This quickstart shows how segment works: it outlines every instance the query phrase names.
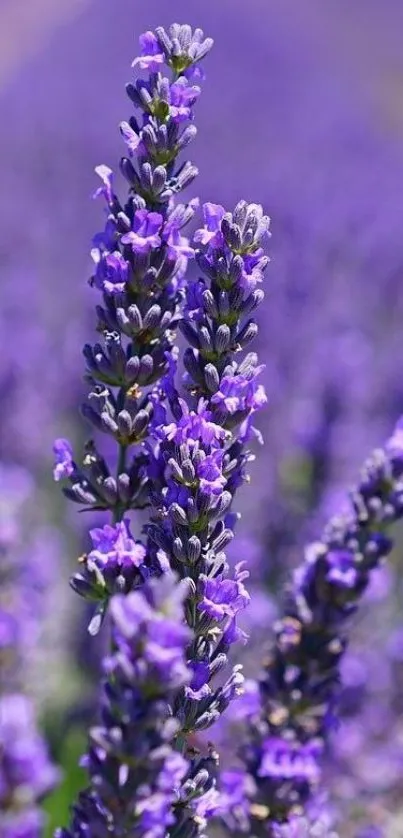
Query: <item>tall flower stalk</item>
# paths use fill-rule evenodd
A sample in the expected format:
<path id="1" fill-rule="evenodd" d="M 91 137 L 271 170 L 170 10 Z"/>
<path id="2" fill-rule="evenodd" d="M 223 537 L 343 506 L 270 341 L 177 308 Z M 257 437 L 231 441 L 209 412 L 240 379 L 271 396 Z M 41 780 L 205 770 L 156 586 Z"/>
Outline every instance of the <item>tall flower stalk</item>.
<path id="1" fill-rule="evenodd" d="M 321 760 L 326 740 L 336 723 L 338 694 L 340 689 L 340 663 L 346 647 L 349 619 L 355 612 L 369 581 L 371 573 L 391 551 L 393 543 L 389 536 L 389 527 L 403 516 L 403 423 L 402 419 L 384 448 L 376 451 L 367 461 L 345 511 L 330 521 L 320 540 L 307 548 L 304 561 L 295 573 L 293 581 L 287 592 L 283 615 L 275 626 L 275 640 L 259 683 L 259 705 L 250 708 L 247 734 L 239 751 L 247 773 L 231 771 L 223 777 L 228 801 L 237 801 L 240 824 L 251 826 L 254 835 L 276 836 L 278 825 L 301 815 L 313 800 L 321 781 Z"/>
<path id="2" fill-rule="evenodd" d="M 82 466 L 77 464 L 68 440 L 55 441 L 55 480 L 68 479 L 65 495 L 87 509 L 109 511 L 110 522 L 91 531 L 92 549 L 81 558 L 81 570 L 73 576 L 72 586 L 80 595 L 97 603 L 89 632 L 98 632 L 109 604 L 112 623 L 112 650 L 104 665 L 105 678 L 101 733 L 91 733 L 87 761 L 91 785 L 75 807 L 71 828 L 58 835 L 80 838 L 89 833 L 125 835 L 198 835 L 220 806 L 215 784 L 218 757 L 211 746 L 203 756 L 193 748 L 193 735 L 212 726 L 243 687 L 241 666 L 228 667 L 228 649 L 245 637 L 237 625 L 237 615 L 250 601 L 244 583 L 248 573 L 242 562 L 231 572 L 224 550 L 232 538 L 237 515 L 231 510 L 234 493 L 247 478 L 248 440 L 259 435 L 252 425 L 252 416 L 267 400 L 258 376 L 262 369 L 255 354 L 240 355 L 258 333 L 252 313 L 264 297 L 259 287 L 268 261 L 261 248 L 270 223 L 260 206 L 240 201 L 232 214 L 215 204 L 204 205 L 205 226 L 196 232 L 193 247 L 182 232 L 198 207 L 197 199 L 181 205 L 174 199 L 194 178 L 198 170 L 190 163 L 178 164 L 178 154 L 194 138 L 193 111 L 203 73 L 197 65 L 213 44 L 201 31 L 174 24 L 167 32 L 161 28 L 140 37 L 141 55 L 133 64 L 149 72 L 149 78 L 127 86 L 128 95 L 140 115 L 120 125 L 130 155 L 121 161 L 121 171 L 129 184 L 129 198 L 122 206 L 114 190 L 111 170 L 104 165 L 96 169 L 103 183 L 97 192 L 107 200 L 106 229 L 94 238 L 95 273 L 91 283 L 104 295 L 97 313 L 102 342 L 84 347 L 90 392 L 81 412 L 96 430 L 113 438 L 117 454 L 112 467 L 93 440 L 87 444 Z M 184 601 L 184 622 L 174 611 L 187 673 L 170 690 L 171 631 L 162 617 L 170 603 L 161 606 L 158 591 L 171 584 L 178 577 Z M 155 696 L 146 670 L 154 655 L 169 668 L 155 686 L 159 704 L 146 710 L 146 699 Z M 143 541 L 132 538 L 129 511 L 148 509 Z M 181 391 L 175 333 L 179 324 L 188 345 L 183 357 L 186 371 Z M 195 256 L 206 279 L 186 280 L 187 263 Z M 168 766 L 156 760 L 168 729 Z M 145 621 L 132 614 L 147 607 Z M 141 746 L 143 734 L 151 740 Z"/>

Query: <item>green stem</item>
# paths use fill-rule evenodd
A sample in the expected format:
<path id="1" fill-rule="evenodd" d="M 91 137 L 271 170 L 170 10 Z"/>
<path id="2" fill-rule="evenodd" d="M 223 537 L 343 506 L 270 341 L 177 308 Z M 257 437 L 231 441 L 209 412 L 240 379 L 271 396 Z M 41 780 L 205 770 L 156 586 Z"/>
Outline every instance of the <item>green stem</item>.
<path id="1" fill-rule="evenodd" d="M 118 480 L 119 475 L 125 471 L 126 464 L 126 460 L 127 446 L 120 444 L 119 447 L 118 461 L 117 465 L 116 478 Z M 123 505 L 119 502 L 118 502 L 115 507 L 112 514 L 112 523 L 113 525 L 117 523 L 122 520 L 123 516 L 125 510 Z"/>

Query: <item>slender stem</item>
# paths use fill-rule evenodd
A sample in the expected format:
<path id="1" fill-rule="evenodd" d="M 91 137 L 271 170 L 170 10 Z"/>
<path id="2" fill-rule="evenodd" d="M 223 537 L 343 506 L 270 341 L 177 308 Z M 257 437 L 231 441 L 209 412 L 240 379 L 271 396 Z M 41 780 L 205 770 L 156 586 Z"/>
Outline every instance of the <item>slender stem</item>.
<path id="1" fill-rule="evenodd" d="M 116 479 L 118 480 L 120 474 L 122 474 L 125 470 L 126 464 L 126 460 L 127 446 L 125 445 L 119 444 L 118 462 L 117 463 Z M 112 515 L 112 523 L 115 524 L 122 520 L 124 512 L 124 506 L 121 502 L 117 502 L 113 510 Z"/>

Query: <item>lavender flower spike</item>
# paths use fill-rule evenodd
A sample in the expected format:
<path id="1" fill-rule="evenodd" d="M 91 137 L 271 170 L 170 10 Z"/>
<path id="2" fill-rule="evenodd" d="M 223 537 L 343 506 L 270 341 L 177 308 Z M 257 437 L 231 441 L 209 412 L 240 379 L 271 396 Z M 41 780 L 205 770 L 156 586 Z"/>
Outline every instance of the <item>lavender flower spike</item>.
<path id="1" fill-rule="evenodd" d="M 57 830 L 55 838 L 86 838 L 90 835 L 106 838 L 113 834 L 125 838 L 164 838 L 180 813 L 182 822 L 186 811 L 191 832 L 200 802 L 197 786 L 193 790 L 194 806 L 190 801 L 189 782 L 187 787 L 189 807 L 181 794 L 189 772 L 188 762 L 173 746 L 180 724 L 172 713 L 175 698 L 192 677 L 185 664 L 185 652 L 191 636 L 183 621 L 183 600 L 186 595 L 186 586 L 180 585 L 170 574 L 161 579 L 148 582 L 139 590 L 125 596 L 117 595 L 111 600 L 110 614 L 112 623 L 113 652 L 105 659 L 101 722 L 90 733 L 88 754 L 85 759 L 90 779 L 90 787 L 81 794 L 74 808 L 70 828 Z"/>
<path id="2" fill-rule="evenodd" d="M 250 603 L 245 581 L 249 574 L 242 562 L 231 571 L 224 551 L 233 537 L 234 516 L 230 511 L 235 493 L 246 478 L 246 466 L 251 457 L 247 446 L 254 429 L 251 424 L 253 415 L 266 401 L 263 388 L 256 380 L 261 369 L 254 354 L 235 360 L 257 333 L 257 325 L 249 316 L 264 295 L 243 282 L 243 274 L 249 271 L 252 258 L 262 280 L 267 261 L 259 245 L 267 232 L 268 221 L 260 207 L 240 202 L 232 215 L 208 207 L 209 235 L 196 234 L 196 240 L 203 243 L 196 259 L 209 278 L 188 286 L 185 311 L 180 326 L 189 345 L 185 353 L 187 399 L 180 398 L 175 387 L 173 367 L 167 386 L 170 413 L 165 404 L 161 407 L 155 427 L 155 434 L 151 524 L 147 528 L 150 543 L 154 543 L 155 561 L 171 567 L 189 586 L 185 615 L 195 637 L 187 652 L 193 677 L 175 709 L 185 738 L 197 731 L 209 729 L 242 691 L 243 675 L 239 665 L 230 668 L 225 681 L 229 649 L 246 637 L 237 625 L 240 612 Z M 219 809 L 218 797 L 210 801 L 210 816 Z M 215 773 L 212 765 L 205 779 L 211 783 Z M 231 226 L 232 238 L 228 237 L 226 224 Z"/>
<path id="3" fill-rule="evenodd" d="M 275 640 L 260 682 L 261 713 L 251 717 L 247 736 L 240 751 L 249 779 L 248 791 L 244 796 L 244 810 L 248 806 L 253 834 L 275 836 L 274 825 L 302 812 L 317 790 L 321 775 L 321 757 L 327 736 L 335 724 L 340 677 L 340 663 L 346 647 L 349 618 L 356 610 L 369 581 L 371 573 L 391 551 L 393 543 L 388 534 L 390 527 L 403 516 L 403 420 L 401 418 L 392 436 L 383 449 L 376 450 L 366 463 L 345 511 L 330 521 L 319 541 L 309 546 L 287 594 L 283 616 L 275 627 Z"/>
<path id="4" fill-rule="evenodd" d="M 99 342 L 84 347 L 86 377 L 91 389 L 81 411 L 94 430 L 113 438 L 116 455 L 109 463 L 92 440 L 87 443 L 82 461 L 74 457 L 68 440 L 56 439 L 54 479 L 66 481 L 63 492 L 69 499 L 89 509 L 109 513 L 114 533 L 110 531 L 107 537 L 111 543 L 123 538 L 121 524 L 128 511 L 148 506 L 151 482 L 149 467 L 150 456 L 147 444 L 156 406 L 153 390 L 160 385 L 159 403 L 163 399 L 161 383 L 168 371 L 173 358 L 175 336 L 188 261 L 194 257 L 194 250 L 184 232 L 199 203 L 194 199 L 186 204 L 177 203 L 177 195 L 195 179 L 198 170 L 189 162 L 180 162 L 179 157 L 195 136 L 194 107 L 201 89 L 191 83 L 192 70 L 213 45 L 211 39 L 204 39 L 201 30 L 175 24 L 169 31 L 148 32 L 140 38 L 141 57 L 133 63 L 146 71 L 147 78 L 127 84 L 127 94 L 136 112 L 119 126 L 128 151 L 119 164 L 129 189 L 123 204 L 115 193 L 113 171 L 105 164 L 95 168 L 101 184 L 94 195 L 106 201 L 107 215 L 105 229 L 94 237 L 91 253 L 94 264 L 93 286 L 103 297 L 96 307 Z M 117 591 L 125 592 L 143 581 L 147 574 L 142 566 L 146 549 L 136 541 L 136 558 L 117 560 L 115 550 L 93 548 L 80 559 L 80 571 L 72 578 L 72 587 L 84 597 L 98 602 L 98 609 L 90 630 L 98 630 L 110 596 Z"/>
<path id="5" fill-rule="evenodd" d="M 72 468 L 66 495 L 89 509 L 110 510 L 111 522 L 91 532 L 92 548 L 81 560 L 82 570 L 71 583 L 81 595 L 99 602 L 90 629 L 95 634 L 112 597 L 113 653 L 106 663 L 102 728 L 92 733 L 88 764 L 92 785 L 80 798 L 70 831 L 58 833 L 63 838 L 83 838 L 90 832 L 101 838 L 109 833 L 155 838 L 169 833 L 186 838 L 195 838 L 220 807 L 216 782 L 217 757 L 211 747 L 205 757 L 191 749 L 193 734 L 210 728 L 242 690 L 244 678 L 239 665 L 227 667 L 230 647 L 246 638 L 237 625 L 238 615 L 250 602 L 245 582 L 249 574 L 242 561 L 231 572 L 225 551 L 234 534 L 233 499 L 252 457 L 247 445 L 254 435 L 253 414 L 267 402 L 259 377 L 262 369 L 255 354 L 240 355 L 256 336 L 257 326 L 251 314 L 264 297 L 260 287 L 268 260 L 261 249 L 270 223 L 260 206 L 240 201 L 232 214 L 206 204 L 207 232 L 196 234 L 194 248 L 182 232 L 198 208 L 195 199 L 185 205 L 175 203 L 175 197 L 197 174 L 190 162 L 177 168 L 177 156 L 194 136 L 193 108 L 201 90 L 194 82 L 202 77 L 196 65 L 212 46 L 200 30 L 174 24 L 167 32 L 161 28 L 142 37 L 139 67 L 150 70 L 150 78 L 128 85 L 128 94 L 140 116 L 120 125 L 129 156 L 122 160 L 121 170 L 129 184 L 129 200 L 122 206 L 114 191 L 112 173 L 107 167 L 97 168 L 103 184 L 97 192 L 105 198 L 109 212 L 105 231 L 94 238 L 93 256 L 96 268 L 92 284 L 103 292 L 103 306 L 98 306 L 98 328 L 105 343 L 85 347 L 87 376 L 92 388 L 82 412 L 96 430 L 113 437 L 118 452 L 117 466 L 112 470 L 93 442 L 88 443 L 82 468 L 64 445 L 56 447 L 57 465 L 65 475 Z M 170 583 L 174 572 L 185 592 L 184 623 L 163 620 L 157 592 Z M 189 346 L 183 359 L 186 370 L 185 399 L 179 396 L 175 331 L 179 323 Z M 145 545 L 131 537 L 129 510 L 149 507 Z M 189 285 L 185 280 L 187 261 L 195 256 L 206 278 Z M 168 79 L 161 72 L 163 62 L 170 70 Z M 160 587 L 151 578 L 163 575 Z M 185 653 L 186 671 L 178 662 Z"/>
<path id="6" fill-rule="evenodd" d="M 33 701 L 22 693 L 25 687 L 24 678 L 38 634 L 38 619 L 43 592 L 33 566 L 24 554 L 21 538 L 21 521 L 24 516 L 24 506 L 32 490 L 31 477 L 23 470 L 0 465 L 0 713 L 0 838 L 41 838 L 45 820 L 40 808 L 41 799 L 54 787 L 58 779 L 58 772 L 49 759 L 46 744 L 39 731 Z"/>

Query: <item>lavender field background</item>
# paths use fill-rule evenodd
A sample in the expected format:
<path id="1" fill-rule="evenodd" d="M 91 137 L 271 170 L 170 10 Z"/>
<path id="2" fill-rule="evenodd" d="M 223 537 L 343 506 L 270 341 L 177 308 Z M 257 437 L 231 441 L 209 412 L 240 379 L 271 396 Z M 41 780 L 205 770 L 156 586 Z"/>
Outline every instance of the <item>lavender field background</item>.
<path id="1" fill-rule="evenodd" d="M 92 717 L 99 649 L 89 658 L 83 606 L 69 590 L 68 577 L 84 545 L 82 516 L 66 508 L 51 480 L 53 438 L 68 435 L 79 442 L 84 434 L 77 410 L 83 393 L 81 347 L 93 333 L 89 254 L 91 237 L 102 223 L 99 205 L 90 198 L 96 187 L 94 167 L 102 162 L 114 167 L 123 147 L 116 126 L 131 110 L 124 93 L 140 32 L 176 20 L 202 27 L 216 42 L 206 64 L 207 79 L 197 110 L 198 135 L 191 154 L 201 173 L 193 189 L 201 198 L 232 207 L 241 197 L 261 203 L 272 218 L 271 261 L 266 277 L 266 298 L 260 313 L 259 353 L 266 365 L 264 380 L 269 402 L 259 420 L 265 443 L 252 467 L 252 487 L 238 499 L 243 516 L 233 557 L 249 559 L 256 604 L 244 624 L 252 639 L 244 661 L 248 676 L 257 676 L 262 645 L 267 641 L 285 581 L 308 539 L 317 537 L 326 518 L 336 510 L 367 453 L 385 439 L 403 409 L 403 59 L 401 53 L 403 7 L 399 0 L 297 0 L 205 0 L 138 3 L 132 0 L 0 0 L 1 225 L 0 502 L 0 542 L 12 543 L 16 555 L 32 558 L 40 594 L 39 627 L 29 651 L 24 688 L 34 696 L 52 753 L 68 776 L 48 801 L 49 829 L 63 822 L 83 774 L 74 767 L 83 748 L 85 726 Z M 377 573 L 355 626 L 353 643 L 345 662 L 341 725 L 330 747 L 327 772 L 340 835 L 352 836 L 368 822 L 378 824 L 390 838 L 403 836 L 403 562 L 403 536 L 388 567 Z M 221 730 L 216 733 L 227 751 L 229 737 Z"/>

